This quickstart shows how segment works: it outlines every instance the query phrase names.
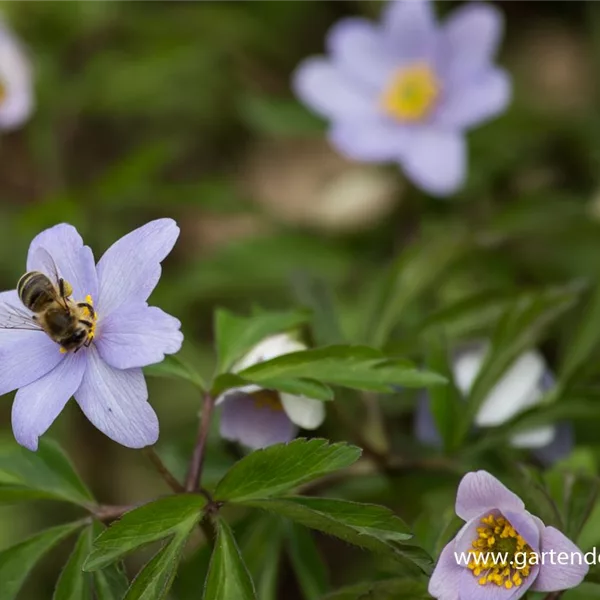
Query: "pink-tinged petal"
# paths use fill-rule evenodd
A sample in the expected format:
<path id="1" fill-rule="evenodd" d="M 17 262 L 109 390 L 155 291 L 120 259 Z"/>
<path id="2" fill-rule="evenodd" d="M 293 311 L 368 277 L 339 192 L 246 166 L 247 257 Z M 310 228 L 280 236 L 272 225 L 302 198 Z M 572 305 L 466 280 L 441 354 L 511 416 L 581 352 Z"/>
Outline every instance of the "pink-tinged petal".
<path id="1" fill-rule="evenodd" d="M 525 510 L 524 504 L 521 499 L 507 488 L 497 479 L 486 471 L 482 470 L 466 474 L 461 481 L 458 488 L 455 511 L 460 518 L 466 521 L 478 516 L 487 511 L 498 508 L 501 512 L 508 511 L 521 512 Z"/>
<path id="2" fill-rule="evenodd" d="M 380 92 L 387 84 L 393 73 L 398 67 L 398 63 L 385 48 L 381 30 L 372 23 L 362 18 L 346 18 L 337 22 L 330 30 L 327 36 L 327 48 L 331 54 L 333 63 L 347 76 L 355 81 L 359 81 L 368 86 L 376 92 Z"/>
<path id="3" fill-rule="evenodd" d="M 405 62 L 423 59 L 427 60 L 431 59 L 435 50 L 437 28 L 435 15 L 433 9 L 432 3 L 427 0 L 391 0 L 384 8 L 382 18 L 382 24 L 385 32 L 388 49 L 392 52 L 395 57 Z"/>
<path id="4" fill-rule="evenodd" d="M 504 20 L 501 11 L 491 5 L 473 2 L 465 4 L 453 11 L 442 27 L 442 40 L 440 49 L 447 58 L 445 70 L 452 82 L 466 82 L 469 78 L 490 65 L 496 54 L 503 34 Z"/>
<path id="5" fill-rule="evenodd" d="M 88 350 L 88 365 L 80 387 L 75 394 L 75 398 L 86 416 L 96 427 L 110 438 L 122 445 L 131 448 L 141 448 L 156 443 L 159 433 L 159 423 L 155 412 L 147 401 L 148 393 L 142 370 L 138 369 L 119 370 L 112 367 L 103 361 L 93 345 Z"/>
<path id="6" fill-rule="evenodd" d="M 352 80 L 329 60 L 321 57 L 313 57 L 302 62 L 294 73 L 292 83 L 294 91 L 298 98 L 313 110 L 323 116 L 334 120 L 345 119 L 367 118 L 373 116 L 376 105 L 376 97 L 357 82 Z"/>
<path id="7" fill-rule="evenodd" d="M 542 592 L 550 592 L 564 590 L 575 587 L 581 583 L 588 572 L 589 568 L 584 559 L 584 555 L 578 547 L 562 533 L 553 527 L 547 526 L 541 534 L 541 546 L 540 551 L 545 559 L 540 566 L 539 573 L 532 589 Z M 550 554 L 542 554 L 554 552 L 554 555 Z"/>
<path id="8" fill-rule="evenodd" d="M 438 130 L 431 128 L 424 128 L 414 134 L 411 145 L 404 154 L 401 163 L 407 176 L 419 187 L 433 196 L 447 196 L 457 191 L 463 185 L 466 175 L 466 169 L 467 155 L 465 141 L 461 133 Z"/>
<path id="9" fill-rule="evenodd" d="M 225 439 L 238 442 L 247 447 L 257 449 L 280 443 L 291 441 L 297 433 L 297 428 L 290 420 L 284 411 L 280 409 L 275 409 L 267 405 L 258 405 L 252 397 L 242 392 L 234 394 L 229 394 L 222 404 L 220 427 L 221 436 Z"/>
<path id="10" fill-rule="evenodd" d="M 66 355 L 61 354 L 59 345 L 54 342 L 42 331 L 36 331 L 9 329 L 0 329 L 0 395 L 4 394 L 31 383 L 50 372 Z"/>
<path id="11" fill-rule="evenodd" d="M 83 300 L 87 294 L 91 294 L 94 299 L 97 289 L 97 282 L 93 256 L 90 248 L 83 246 L 82 238 L 73 226 L 66 224 L 60 224 L 43 231 L 37 235 L 30 244 L 27 261 L 27 271 L 39 270 L 52 278 L 51 267 L 45 259 L 49 253 L 58 270 L 58 275 L 70 283 L 73 289 L 73 298 L 77 300 Z M 43 248 L 47 252 L 39 252 L 39 248 Z"/>
<path id="12" fill-rule="evenodd" d="M 466 568 L 459 566 L 454 554 L 454 541 L 450 541 L 443 549 L 430 579 L 428 589 L 429 594 L 438 600 L 459 600 L 459 587 L 461 574 Z"/>
<path id="13" fill-rule="evenodd" d="M 448 96 L 441 104 L 435 116 L 435 122 L 442 127 L 453 129 L 467 129 L 474 126 L 479 125 L 496 117 L 506 110 L 511 100 L 512 94 L 512 88 L 511 79 L 507 72 L 501 69 L 495 68 L 486 70 L 464 85 L 457 85 L 454 90 L 448 90 Z"/>
<path id="14" fill-rule="evenodd" d="M 141 367 L 162 361 L 166 354 L 172 354 L 178 352 L 183 342 L 183 335 L 180 330 L 180 321 L 156 307 L 150 307 L 144 302 L 133 302 L 121 307 L 99 322 L 95 343 L 102 358 L 110 365 L 119 369 L 127 369 L 135 367 Z"/>
<path id="15" fill-rule="evenodd" d="M 329 140 L 335 148 L 351 160 L 367 162 L 386 162 L 396 160 L 401 154 L 411 152 L 410 142 L 412 138 L 408 131 L 401 126 L 397 125 L 382 117 L 359 121 L 344 121 L 334 123 L 329 132 Z"/>
<path id="16" fill-rule="evenodd" d="M 98 263 L 97 267 L 99 282 L 99 295 L 97 303 L 98 312 L 104 318 L 125 302 L 146 301 L 159 281 L 161 273 L 161 263 L 171 251 L 179 235 L 180 231 L 174 220 L 166 218 L 150 222 L 126 235 L 116 242 L 107 250 Z"/>
<path id="17" fill-rule="evenodd" d="M 533 517 L 528 511 L 517 512 L 517 511 L 506 510 L 502 513 L 515 529 L 534 551 L 538 552 L 540 545 L 540 535 L 539 530 Z"/>
<path id="18" fill-rule="evenodd" d="M 51 371 L 25 387 L 20 388 L 16 395 L 12 408 L 12 426 L 15 437 L 18 443 L 32 451 L 37 451 L 39 437 L 44 434 L 63 409 L 67 402 L 80 386 L 86 366 L 86 352 L 70 353 Z"/>
<path id="19" fill-rule="evenodd" d="M 0 104 L 0 129 L 11 130 L 21 125 L 30 115 L 33 109 L 34 99 L 32 80 L 32 71 L 30 61 L 25 50 L 4 23 L 0 23 L 0 78 L 5 89 L 5 96 Z"/>
<path id="20" fill-rule="evenodd" d="M 464 569 L 461 575 L 459 589 L 459 594 L 460 600 L 517 600 L 523 596 L 531 586 L 534 580 L 539 567 L 533 566 L 528 577 L 523 578 L 523 583 L 519 586 L 514 586 L 509 590 L 504 587 L 489 583 L 485 585 L 480 585 L 479 582 L 480 577 L 474 576 L 472 570 Z"/>

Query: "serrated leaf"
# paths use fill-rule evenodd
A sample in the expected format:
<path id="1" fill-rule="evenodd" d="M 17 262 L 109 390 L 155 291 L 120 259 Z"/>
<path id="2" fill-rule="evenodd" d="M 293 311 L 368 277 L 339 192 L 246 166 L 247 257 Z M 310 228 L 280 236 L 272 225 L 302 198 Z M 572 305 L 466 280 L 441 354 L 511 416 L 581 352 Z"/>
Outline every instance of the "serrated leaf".
<path id="1" fill-rule="evenodd" d="M 83 571 L 82 567 L 91 547 L 93 536 L 92 528 L 88 527 L 80 534 L 73 551 L 61 573 L 54 591 L 53 600 L 91 600 L 92 596 L 92 579 L 90 574 Z"/>
<path id="2" fill-rule="evenodd" d="M 115 522 L 94 541 L 93 548 L 84 565 L 84 570 L 93 571 L 100 569 L 112 563 L 137 548 L 162 539 L 176 535 L 180 532 L 187 530 L 200 520 L 206 500 L 203 496 L 190 494 L 170 496 L 125 513 L 119 520 Z"/>
<path id="3" fill-rule="evenodd" d="M 264 449 L 255 451 L 239 461 L 229 470 L 218 484 L 214 493 L 215 499 L 222 501 L 240 502 L 253 499 L 264 498 L 284 493 L 295 487 L 318 478 L 326 474 L 349 466 L 358 460 L 361 454 L 360 448 L 344 443 L 330 444 L 326 439 L 307 439 L 299 438 L 287 444 L 277 444 Z"/>
<path id="4" fill-rule="evenodd" d="M 241 358 L 256 345 L 268 336 L 297 327 L 307 322 L 310 317 L 309 313 L 300 311 L 286 312 L 267 312 L 255 314 L 249 317 L 239 316 L 220 308 L 215 314 L 215 332 L 218 361 L 218 373 L 227 372 Z"/>
<path id="5" fill-rule="evenodd" d="M 200 373 L 186 361 L 178 355 L 166 355 L 162 362 L 144 367 L 144 373 L 149 376 L 161 377 L 165 378 L 185 380 L 191 383 L 202 391 L 206 390 L 206 385 Z"/>
<path id="6" fill-rule="evenodd" d="M 326 533 L 339 538 L 346 542 L 384 554 L 404 564 L 409 563 L 426 573 L 431 571 L 432 559 L 423 549 L 412 545 L 400 545 L 396 542 L 406 540 L 410 535 L 406 533 L 406 525 L 388 509 L 373 505 L 363 505 L 347 501 L 317 498 L 295 497 L 287 497 L 279 499 L 251 500 L 243 502 L 244 505 L 263 509 L 286 517 L 300 524 Z M 364 507 L 364 516 L 360 515 L 361 507 Z"/>
<path id="7" fill-rule="evenodd" d="M 129 581 L 125 572 L 122 562 L 116 562 L 106 567 L 95 571 L 91 574 L 94 586 L 94 590 L 96 595 L 96 600 L 122 600 L 129 586 Z M 89 551 L 91 551 L 93 544 L 93 540 L 99 536 L 107 528 L 102 524 L 96 521 L 92 524 L 93 534 L 90 542 Z"/>
<path id="8" fill-rule="evenodd" d="M 325 401 L 329 401 L 333 400 L 334 394 L 331 388 L 324 384 L 314 380 L 303 378 L 305 379 L 296 379 L 266 380 L 261 382 L 261 386 L 265 389 L 274 390 L 294 395 L 298 395 L 317 400 Z M 224 373 L 216 378 L 213 386 L 212 393 L 214 396 L 218 396 L 225 391 L 232 388 L 241 387 L 255 384 L 253 382 L 233 373 Z"/>
<path id="9" fill-rule="evenodd" d="M 204 589 L 203 600 L 257 600 L 253 582 L 249 572 L 243 560 L 230 527 L 224 520 L 217 519 L 217 538 L 210 565 Z"/>
<path id="10" fill-rule="evenodd" d="M 178 564 L 193 524 L 192 524 L 187 532 L 178 533 L 173 540 L 166 544 L 143 568 L 135 578 L 123 600 L 163 600 L 167 598 L 177 571 Z"/>
<path id="11" fill-rule="evenodd" d="M 423 582 L 410 579 L 401 578 L 374 582 L 367 582 L 354 585 L 340 589 L 325 596 L 322 600 L 428 600 L 432 597 L 427 593 L 427 584 Z"/>
<path id="12" fill-rule="evenodd" d="M 381 393 L 392 392 L 396 386 L 415 387 L 422 387 L 445 384 L 445 378 L 433 372 L 417 369 L 409 362 L 388 357 L 378 350 L 364 346 L 350 346 L 340 345 L 291 353 L 258 363 L 239 372 L 238 375 L 244 379 L 264 386 L 266 382 L 272 381 L 305 378 L 319 381 L 328 384 Z"/>
<path id="13" fill-rule="evenodd" d="M 305 600 L 319 600 L 329 589 L 328 575 L 325 564 L 314 541 L 310 531 L 305 528 L 294 523 L 289 523 L 287 545 L 289 557 L 303 596 Z"/>
<path id="14" fill-rule="evenodd" d="M 16 597 L 26 578 L 35 565 L 49 550 L 78 529 L 82 528 L 82 522 L 53 527 L 31 537 L 20 543 L 0 552 L 0 599 L 5 600 L 12 600 Z"/>
<path id="15" fill-rule="evenodd" d="M 87 488 L 80 479 L 66 455 L 56 443 L 48 439 L 42 439 L 39 445 L 38 451 L 34 453 L 18 445 L 12 441 L 1 441 L 0 446 L 0 500 L 3 496 L 9 501 L 36 499 L 44 498 L 65 501 L 81 505 L 88 505 L 93 502 L 93 497 Z"/>

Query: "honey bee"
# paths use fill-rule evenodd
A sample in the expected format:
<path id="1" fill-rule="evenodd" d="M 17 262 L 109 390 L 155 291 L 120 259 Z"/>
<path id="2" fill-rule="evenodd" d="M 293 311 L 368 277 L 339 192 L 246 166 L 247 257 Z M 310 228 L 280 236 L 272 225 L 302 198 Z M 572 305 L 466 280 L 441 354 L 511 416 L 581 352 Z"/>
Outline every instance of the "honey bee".
<path id="1" fill-rule="evenodd" d="M 44 331 L 51 339 L 60 345 L 63 352 L 76 352 L 82 347 L 89 347 L 94 337 L 96 314 L 89 298 L 84 302 L 75 302 L 71 297 L 73 290 L 71 285 L 59 275 L 55 263 L 45 250 L 37 249 L 35 258 L 42 259 L 43 267 L 50 275 L 37 271 L 26 272 L 18 281 L 17 292 L 22 303 L 32 314 L 8 304 L 0 305 L 0 329 L 24 329 Z"/>

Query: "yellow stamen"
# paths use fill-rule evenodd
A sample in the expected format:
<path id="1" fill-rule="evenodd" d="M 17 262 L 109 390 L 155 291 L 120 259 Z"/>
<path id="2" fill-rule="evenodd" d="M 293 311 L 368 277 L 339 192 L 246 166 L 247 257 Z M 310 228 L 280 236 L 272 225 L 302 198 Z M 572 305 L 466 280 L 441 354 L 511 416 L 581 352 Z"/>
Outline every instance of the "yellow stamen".
<path id="1" fill-rule="evenodd" d="M 283 407 L 278 393 L 272 390 L 260 390 L 251 394 L 251 395 L 257 408 L 267 408 L 276 411 L 282 411 Z"/>
<path id="2" fill-rule="evenodd" d="M 381 105 L 384 112 L 389 116 L 397 120 L 407 122 L 420 121 L 430 113 L 439 95 L 440 90 L 438 81 L 432 69 L 425 63 L 417 63 L 411 66 L 402 68 L 395 73 L 389 85 L 381 98 Z"/>

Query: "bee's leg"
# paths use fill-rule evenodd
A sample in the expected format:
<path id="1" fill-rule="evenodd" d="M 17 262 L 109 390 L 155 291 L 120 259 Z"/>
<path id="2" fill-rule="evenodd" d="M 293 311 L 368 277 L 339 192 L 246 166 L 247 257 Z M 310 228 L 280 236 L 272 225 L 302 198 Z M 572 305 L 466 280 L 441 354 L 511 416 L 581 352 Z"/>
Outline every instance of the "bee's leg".
<path id="1" fill-rule="evenodd" d="M 76 305 L 81 308 L 85 307 L 89 312 L 90 317 L 93 318 L 95 317 L 95 312 L 93 306 L 90 304 L 85 302 L 81 302 Z"/>
<path id="2" fill-rule="evenodd" d="M 91 345 L 93 338 L 89 338 L 84 342 L 83 346 L 87 348 Z"/>
<path id="3" fill-rule="evenodd" d="M 93 327 L 93 323 L 89 321 L 80 319 L 79 322 L 80 323 L 85 325 L 90 328 Z"/>

